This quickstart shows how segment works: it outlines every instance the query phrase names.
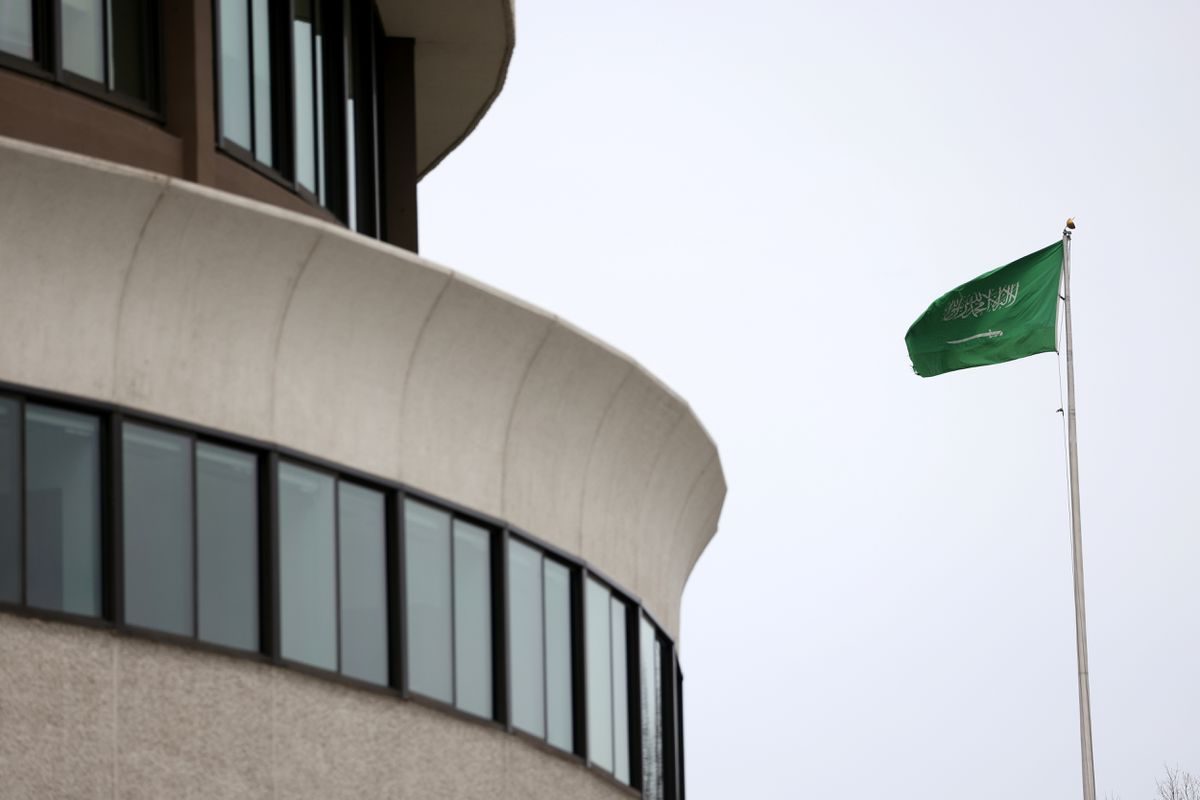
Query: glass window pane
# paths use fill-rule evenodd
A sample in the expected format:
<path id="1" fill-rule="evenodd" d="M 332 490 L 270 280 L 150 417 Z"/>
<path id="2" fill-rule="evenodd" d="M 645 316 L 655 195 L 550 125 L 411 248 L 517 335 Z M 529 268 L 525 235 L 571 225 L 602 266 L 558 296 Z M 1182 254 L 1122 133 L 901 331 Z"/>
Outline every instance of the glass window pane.
<path id="1" fill-rule="evenodd" d="M 452 670 L 451 563 L 450 514 L 408 499 L 405 505 L 405 567 L 408 680 L 412 691 L 449 703 L 453 702 Z"/>
<path id="2" fill-rule="evenodd" d="M 350 230 L 357 230 L 357 158 L 356 154 L 357 138 L 355 101 L 358 73 L 357 61 L 358 55 L 353 33 L 354 29 L 351 3 L 343 3 L 343 19 L 346 89 L 346 131 L 347 153 L 346 173 L 347 179 L 347 224 Z"/>
<path id="3" fill-rule="evenodd" d="M 661 691 L 661 677 L 656 632 L 652 624 L 644 616 L 640 623 L 641 728 L 643 752 L 642 762 L 643 776 L 643 797 L 647 800 L 660 800 L 664 797 L 662 762 L 662 738 L 660 705 Z"/>
<path id="4" fill-rule="evenodd" d="M 151 49 L 154 38 L 152 32 L 153 12 L 146 0 L 109 0 L 111 27 L 111 45 L 109 53 L 109 72 L 110 88 L 122 94 L 150 103 L 154 101 L 152 82 L 155 71 Z"/>
<path id="5" fill-rule="evenodd" d="M 16 401 L 0 397 L 0 602 L 19 603 L 21 599 L 21 573 L 20 484 L 20 406 Z M 4 6 L 0 0 L 0 16 Z"/>
<path id="6" fill-rule="evenodd" d="M 613 713 L 614 749 L 614 777 L 628 785 L 630 779 L 630 758 L 627 665 L 626 620 L 626 605 L 615 597 L 611 600 Z"/>
<path id="7" fill-rule="evenodd" d="M 104 63 L 104 35 L 105 27 L 101 0 L 61 0 L 62 24 L 62 69 L 101 83 L 105 82 Z"/>
<path id="8" fill-rule="evenodd" d="M 462 710 L 488 718 L 492 717 L 492 647 L 490 534 L 486 529 L 455 519 L 454 526 L 454 580 L 456 705 Z"/>
<path id="9" fill-rule="evenodd" d="M 508 549 L 509 610 L 511 709 L 512 725 L 538 737 L 545 737 L 543 653 L 542 555 L 540 551 L 514 539 L 510 539 Z"/>
<path id="10" fill-rule="evenodd" d="M 26 555 L 27 601 L 30 606 L 98 617 L 101 609 L 101 538 L 100 427 L 97 417 L 41 406 L 27 405 L 25 422 L 27 551 Z"/>
<path id="11" fill-rule="evenodd" d="M 297 0 L 295 7 L 295 18 L 293 22 L 294 114 L 296 152 L 296 179 L 300 185 L 315 193 L 317 189 L 316 176 L 316 149 L 313 46 L 313 31 L 311 3 Z"/>
<path id="12" fill-rule="evenodd" d="M 252 146 L 251 135 L 251 106 L 250 31 L 246 0 L 219 0 L 220 102 L 222 135 L 227 139 L 249 150 Z"/>
<path id="13" fill-rule="evenodd" d="M 271 53 L 269 15 L 269 0 L 251 0 L 253 50 L 253 84 L 254 130 L 255 135 L 254 152 L 257 160 L 267 165 L 274 166 L 273 152 L 272 123 Z"/>
<path id="14" fill-rule="evenodd" d="M 34 59 L 33 32 L 33 0 L 0 0 L 0 51 L 14 55 L 21 58 Z"/>
<path id="15" fill-rule="evenodd" d="M 586 661 L 587 677 L 587 710 L 589 757 L 593 763 L 609 771 L 613 771 L 613 733 L 611 629 L 610 618 L 610 593 L 606 587 L 588 578 L 585 595 Z"/>
<path id="16" fill-rule="evenodd" d="M 129 624 L 183 635 L 193 635 L 193 607 L 192 456 L 190 438 L 181 435 L 133 424 L 122 426 L 123 506 L 123 553 L 125 592 L 125 619 Z"/>
<path id="17" fill-rule="evenodd" d="M 323 47 L 323 37 L 319 33 L 314 37 L 315 97 L 315 103 L 316 141 L 315 146 L 317 163 L 316 170 L 319 188 L 319 201 L 321 205 L 326 205 L 326 178 L 324 132 L 324 104 Z M 319 31 L 319 20 L 316 27 Z"/>
<path id="18" fill-rule="evenodd" d="M 201 442 L 196 445 L 198 598 L 199 639 L 239 649 L 254 650 L 259 649 L 258 514 L 258 483 L 257 460 L 253 454 Z"/>
<path id="19" fill-rule="evenodd" d="M 550 743 L 566 751 L 572 751 L 574 746 L 573 723 L 573 698 L 570 575 L 569 568 L 547 558 L 544 562 L 544 605 L 545 611 L 547 739 Z"/>
<path id="20" fill-rule="evenodd" d="M 332 476 L 284 462 L 278 470 L 281 651 L 284 658 L 330 670 L 338 668 L 335 609 L 334 482 Z"/>
<path id="21" fill-rule="evenodd" d="M 386 523 L 385 499 L 383 493 L 343 481 L 338 488 L 340 595 L 342 672 L 348 676 L 383 685 L 388 683 L 388 630 L 385 551 Z"/>

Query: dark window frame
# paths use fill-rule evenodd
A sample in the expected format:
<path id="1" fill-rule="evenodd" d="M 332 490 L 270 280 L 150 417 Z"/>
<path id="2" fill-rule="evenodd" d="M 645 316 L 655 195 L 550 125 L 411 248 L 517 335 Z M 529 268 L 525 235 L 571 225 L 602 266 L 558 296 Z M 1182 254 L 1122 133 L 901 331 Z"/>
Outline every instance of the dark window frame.
<path id="1" fill-rule="evenodd" d="M 507 727 L 509 701 L 507 681 L 502 673 L 507 672 L 507 664 L 500 668 L 497 656 L 507 642 L 505 620 L 497 617 L 497 607 L 507 608 L 507 601 L 498 600 L 497 586 L 507 586 L 507 571 L 497 580 L 498 548 L 505 546 L 506 526 L 496 520 L 415 490 L 402 489 L 398 491 L 398 503 L 403 526 L 405 504 L 410 500 L 446 514 L 449 518 L 448 541 L 450 556 L 450 622 L 449 639 L 450 643 L 451 697 L 449 702 L 423 694 L 411 687 L 407 656 L 410 651 L 407 620 L 407 588 L 404 584 L 405 567 L 407 556 L 407 539 L 402 536 L 398 538 L 400 589 L 405 615 L 399 622 L 403 630 L 403 660 L 400 666 L 403 681 L 402 690 L 404 696 L 458 715 Z M 456 520 L 485 530 L 488 535 L 490 570 L 489 604 L 491 621 L 490 630 L 493 675 L 492 680 L 492 712 L 490 716 L 478 715 L 458 707 L 457 685 L 458 665 L 456 640 L 457 628 L 457 610 L 455 606 L 455 586 L 457 578 L 457 557 L 454 538 Z M 502 559 L 506 565 L 506 553 Z"/>
<path id="2" fill-rule="evenodd" d="M 253 0 L 239 0 L 246 6 L 247 30 L 247 68 L 249 72 L 249 108 L 250 144 L 248 148 L 227 138 L 224 133 L 224 116 L 222 108 L 223 65 L 221 55 L 221 19 L 220 0 L 212 0 L 213 103 L 215 145 L 218 150 L 262 176 L 299 195 L 299 186 L 289 176 L 294 174 L 294 143 L 290 134 L 293 129 L 292 45 L 291 24 L 293 3 L 289 0 L 285 3 L 268 2 L 268 37 L 271 43 L 269 67 L 271 84 L 270 112 L 271 120 L 271 146 L 274 165 L 264 163 L 257 158 L 254 151 L 258 136 L 255 108 Z"/>
<path id="3" fill-rule="evenodd" d="M 62 0 L 34 0 L 34 59 L 24 59 L 12 54 L 0 52 L 0 66 L 71 90 L 113 107 L 133 113 L 160 124 L 166 124 L 164 82 L 162 78 L 164 45 L 162 0 L 145 0 L 150 17 L 145 27 L 148 34 L 143 43 L 148 55 L 146 70 L 150 100 L 144 101 L 107 87 L 110 66 L 109 51 L 112 45 L 111 15 L 109 11 L 110 0 L 101 0 L 101 12 L 104 21 L 103 58 L 106 81 L 98 82 L 65 70 L 62 61 Z"/>
<path id="4" fill-rule="evenodd" d="M 316 186 L 311 190 L 298 179 L 298 122 L 295 111 L 297 85 L 294 52 L 295 1 L 269 4 L 272 145 L 273 165 L 258 161 L 253 149 L 257 139 L 253 69 L 254 38 L 252 0 L 242 0 L 247 8 L 249 52 L 251 148 L 247 148 L 225 137 L 221 105 L 222 77 L 220 25 L 220 0 L 212 0 L 215 144 L 218 151 L 317 208 L 324 209 L 349 228 L 348 132 L 345 115 L 350 86 L 346 66 L 346 19 L 352 26 L 351 35 L 359 48 L 355 91 L 361 99 L 368 92 L 371 103 L 356 106 L 355 132 L 356 172 L 356 225 L 350 230 L 379 238 L 378 120 L 376 39 L 383 33 L 377 10 L 371 0 L 312 0 L 315 28 L 319 19 L 322 41 L 319 50 L 313 36 L 313 132 Z M 319 61 L 321 77 L 321 119 L 317 119 L 316 69 Z M 317 137 L 318 124 L 323 134 Z"/>

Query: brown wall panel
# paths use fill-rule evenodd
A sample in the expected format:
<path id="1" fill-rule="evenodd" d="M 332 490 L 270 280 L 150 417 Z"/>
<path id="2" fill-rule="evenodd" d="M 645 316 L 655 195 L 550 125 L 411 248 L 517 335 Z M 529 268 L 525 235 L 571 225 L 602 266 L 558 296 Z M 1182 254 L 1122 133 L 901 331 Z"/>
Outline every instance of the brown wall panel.
<path id="1" fill-rule="evenodd" d="M 0 134 L 90 156 L 117 162 L 176 177 L 183 176 L 182 147 L 180 139 L 167 131 L 157 122 L 111 106 L 80 93 L 6 69 L 0 69 Z"/>

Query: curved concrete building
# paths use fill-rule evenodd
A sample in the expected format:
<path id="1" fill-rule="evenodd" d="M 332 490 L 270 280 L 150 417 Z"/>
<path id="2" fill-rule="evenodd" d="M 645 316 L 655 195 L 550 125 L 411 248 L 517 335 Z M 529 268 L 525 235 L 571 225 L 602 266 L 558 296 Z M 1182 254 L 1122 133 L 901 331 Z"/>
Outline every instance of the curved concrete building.
<path id="1" fill-rule="evenodd" d="M 684 798 L 682 672 L 677 648 L 680 595 L 690 570 L 716 529 L 726 488 L 716 447 L 686 403 L 633 361 L 558 318 L 416 256 L 416 182 L 472 131 L 501 88 L 513 46 L 512 4 L 506 0 L 294 0 L 289 5 L 258 0 L 20 0 L 0 6 L 0 448 L 0 768 L 7 797 Z"/>

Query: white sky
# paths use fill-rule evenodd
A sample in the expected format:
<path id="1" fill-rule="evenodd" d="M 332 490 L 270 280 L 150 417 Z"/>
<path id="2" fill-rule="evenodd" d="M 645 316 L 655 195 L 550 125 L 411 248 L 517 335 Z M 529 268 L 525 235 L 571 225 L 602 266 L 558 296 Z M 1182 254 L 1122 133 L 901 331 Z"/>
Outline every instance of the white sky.
<path id="1" fill-rule="evenodd" d="M 902 336 L 931 300 L 961 282 L 1055 241 L 1067 216 L 1075 214 L 1074 287 L 1082 494 L 1098 792 L 1149 799 L 1166 763 L 1200 773 L 1200 515 L 1195 502 L 1200 274 L 1193 235 L 1200 209 L 1200 2 L 875 2 L 612 0 L 605 3 L 518 0 L 516 49 L 505 90 L 472 137 L 421 185 L 422 254 L 550 309 L 631 354 L 685 397 L 719 444 L 730 489 L 719 533 L 697 566 L 684 596 L 683 641 L 689 798 L 1068 798 L 1081 796 L 1071 576 L 1058 370 L 1053 354 L 924 380 L 911 375 Z"/>

